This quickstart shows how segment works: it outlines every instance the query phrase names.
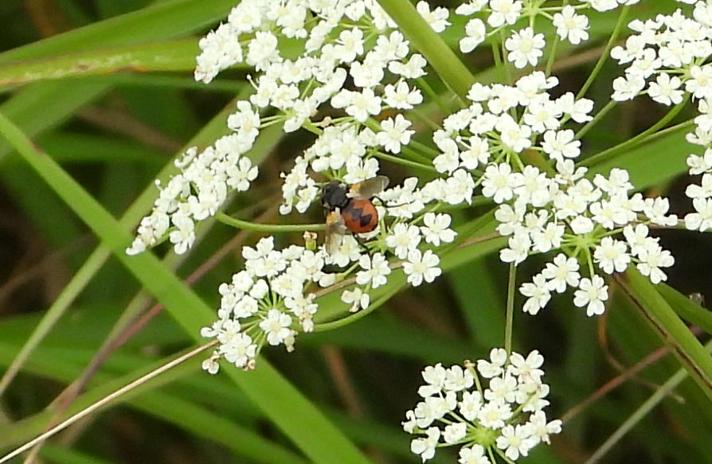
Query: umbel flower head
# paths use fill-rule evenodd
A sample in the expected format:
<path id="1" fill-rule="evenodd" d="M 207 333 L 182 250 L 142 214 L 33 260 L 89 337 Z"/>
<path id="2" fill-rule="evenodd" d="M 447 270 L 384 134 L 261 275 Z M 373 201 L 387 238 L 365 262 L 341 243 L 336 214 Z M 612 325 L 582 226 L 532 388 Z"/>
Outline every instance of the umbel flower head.
<path id="1" fill-rule="evenodd" d="M 494 348 L 488 358 L 446 368 L 440 364 L 426 367 L 421 375 L 426 383 L 417 390 L 422 399 L 413 410 L 406 411 L 406 421 L 402 423 L 405 431 L 416 436 L 411 442 L 411 451 L 420 456 L 423 462 L 433 458 L 438 447 L 459 447 L 459 464 L 496 464 L 498 457 L 513 461 L 527 455 L 531 449 L 543 442 L 549 444 L 551 435 L 561 432 L 561 420 L 548 421 L 544 409 L 548 404 L 549 386 L 542 382 L 542 372 L 543 357 L 536 350 L 529 353 L 526 357 L 518 353 L 508 354 L 503 348 Z"/>

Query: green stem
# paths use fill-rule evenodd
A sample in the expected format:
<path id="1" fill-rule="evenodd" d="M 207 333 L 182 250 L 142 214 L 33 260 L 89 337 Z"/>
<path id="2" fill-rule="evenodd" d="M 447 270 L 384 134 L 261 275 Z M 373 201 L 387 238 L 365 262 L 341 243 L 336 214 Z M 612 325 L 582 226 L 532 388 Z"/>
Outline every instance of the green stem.
<path id="1" fill-rule="evenodd" d="M 400 284 L 395 286 L 375 301 L 370 303 L 368 307 L 339 319 L 333 321 L 316 324 L 314 328 L 314 332 L 322 332 L 336 329 L 344 327 L 363 318 L 371 313 L 387 302 L 388 300 L 401 290 Z"/>
<path id="2" fill-rule="evenodd" d="M 611 100 L 595 115 L 593 119 L 583 126 L 578 132 L 575 137 L 576 140 L 579 140 L 584 137 L 586 133 L 602 120 L 604 116 L 614 108 L 618 103 L 617 101 Z"/>
<path id="3" fill-rule="evenodd" d="M 377 151 L 373 151 L 373 155 L 377 158 L 389 161 L 395 164 L 399 164 L 408 167 L 428 172 L 428 173 L 433 174 L 439 175 L 438 171 L 432 166 L 420 163 L 402 158 L 381 152 Z"/>
<path id="4" fill-rule="evenodd" d="M 507 82 L 506 70 L 504 69 L 503 58 L 500 51 L 499 44 L 495 41 L 493 41 L 491 47 L 492 45 L 493 62 L 494 60 L 495 68 L 499 76 L 499 81 L 503 83 Z"/>
<path id="5" fill-rule="evenodd" d="M 600 462 L 603 457 L 629 432 L 638 424 L 657 406 L 681 384 L 688 376 L 688 372 L 684 369 L 680 369 L 669 379 L 629 417 L 620 426 L 590 457 L 585 464 L 594 464 Z M 708 342 L 705 346 L 705 349 L 708 353 L 712 348 L 712 342 Z"/>
<path id="6" fill-rule="evenodd" d="M 290 224 L 286 225 L 278 224 L 259 224 L 241 220 L 230 216 L 219 211 L 215 216 L 215 219 L 224 224 L 238 228 L 243 230 L 247 230 L 259 232 L 275 233 L 284 232 L 294 232 L 317 231 L 324 230 L 325 226 L 324 224 Z"/>
<path id="7" fill-rule="evenodd" d="M 550 51 L 546 66 L 545 71 L 546 76 L 550 76 L 552 71 L 553 65 L 557 54 L 557 50 L 560 38 L 557 33 L 554 38 Z"/>
<path id="8" fill-rule="evenodd" d="M 507 294 L 506 313 L 505 340 L 504 344 L 507 355 L 511 354 L 512 347 L 513 320 L 515 295 L 516 287 L 516 264 L 511 263 L 509 267 L 508 290 Z"/>
<path id="9" fill-rule="evenodd" d="M 687 100 L 685 100 L 674 107 L 661 119 L 652 126 L 634 137 L 622 143 L 601 152 L 581 162 L 580 165 L 589 166 L 604 162 L 621 152 L 631 149 L 643 143 L 649 138 L 658 135 L 657 132 L 671 122 L 685 107 Z M 665 130 L 674 130 L 694 124 L 692 120 L 672 127 Z"/>
<path id="10" fill-rule="evenodd" d="M 629 11 L 629 6 L 624 6 L 621 10 L 618 20 L 606 46 L 602 53 L 593 70 L 586 81 L 581 88 L 577 95 L 577 99 L 578 99 L 584 96 L 600 73 L 612 49 L 622 30 L 625 23 L 625 20 Z"/>
<path id="11" fill-rule="evenodd" d="M 420 15 L 410 1 L 396 0 L 377 0 L 383 9 L 398 25 L 399 29 L 419 52 L 423 55 L 445 84 L 449 86 L 459 97 L 465 103 L 468 91 L 475 82 L 475 78 L 469 70 L 444 41 L 440 35 L 435 32 Z"/>
<path id="12" fill-rule="evenodd" d="M 449 110 L 448 109 L 438 94 L 434 90 L 430 85 L 425 78 L 418 78 L 417 81 L 419 85 L 422 89 L 425 92 L 444 114 L 448 114 Z"/>

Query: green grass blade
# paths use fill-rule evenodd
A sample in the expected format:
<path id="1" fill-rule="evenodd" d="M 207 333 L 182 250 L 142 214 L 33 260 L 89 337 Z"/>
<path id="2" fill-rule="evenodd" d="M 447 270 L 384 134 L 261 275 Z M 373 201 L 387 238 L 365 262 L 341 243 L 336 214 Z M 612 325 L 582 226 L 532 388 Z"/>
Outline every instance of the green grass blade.
<path id="1" fill-rule="evenodd" d="M 600 462 L 603 457 L 618 443 L 657 406 L 688 377 L 689 372 L 684 369 L 680 369 L 662 385 L 632 414 L 620 426 L 591 456 L 586 462 L 586 464 L 594 464 Z M 712 348 L 712 342 L 708 342 L 704 349 L 709 353 Z"/>
<path id="2" fill-rule="evenodd" d="M 682 318 L 690 323 L 698 326 L 704 330 L 709 334 L 712 334 L 712 312 L 708 309 L 701 306 L 688 297 L 679 292 L 675 289 L 665 284 L 660 284 L 657 288 L 659 292 L 665 299 L 676 313 Z"/>
<path id="3" fill-rule="evenodd" d="M 105 94 L 109 88 L 108 84 L 96 81 L 79 83 L 53 82 L 40 83 L 28 86 L 19 91 L 0 106 L 0 111 L 22 128 L 23 132 L 32 137 L 47 129 L 58 126 L 69 118 L 78 109 Z M 0 170 L 3 162 L 12 151 L 12 147 L 4 139 L 0 143 Z"/>
<path id="4" fill-rule="evenodd" d="M 223 19 L 236 3 L 234 0 L 173 0 L 133 12 L 118 16 L 44 39 L 0 54 L 0 64 L 44 57 L 55 57 L 62 54 L 84 51 L 87 47 L 124 45 L 177 37 L 203 29 L 210 24 Z"/>
<path id="5" fill-rule="evenodd" d="M 195 375 L 199 369 L 199 360 L 193 360 L 175 368 L 162 378 L 147 382 L 130 394 L 117 400 L 147 414 L 166 421 L 202 437 L 222 444 L 240 455 L 263 464 L 272 464 L 274 461 L 287 464 L 306 464 L 304 460 L 293 452 L 263 438 L 244 427 L 237 425 L 202 406 L 163 391 L 154 391 L 168 383 L 189 375 Z M 81 366 L 86 361 L 86 357 L 75 363 L 70 362 L 49 350 L 39 350 L 25 367 L 26 371 L 42 377 L 66 383 L 71 382 L 81 371 Z M 80 395 L 70 409 L 70 413 L 75 413 L 97 401 L 118 388 L 135 380 L 170 360 L 164 359 L 111 379 L 105 374 L 98 374 L 96 379 L 103 384 Z M 7 427 L 0 427 L 0 448 L 8 448 L 28 440 L 43 430 L 52 413 L 51 411 L 44 411 Z M 15 355 L 12 348 L 0 344 L 0 366 Z"/>
<path id="6" fill-rule="evenodd" d="M 620 279 L 618 281 L 625 292 L 636 304 L 665 343 L 670 345 L 680 361 L 708 397 L 712 400 L 712 358 L 699 341 L 677 315 L 652 283 L 635 268 L 631 268 L 626 272 L 627 282 Z"/>
<path id="7" fill-rule="evenodd" d="M 192 71 L 195 66 L 195 57 L 199 50 L 196 39 L 177 40 L 86 51 L 42 59 L 25 61 L 0 66 L 0 92 L 7 88 L 44 80 L 52 80 L 99 75 L 130 71 L 139 73 L 166 71 Z"/>

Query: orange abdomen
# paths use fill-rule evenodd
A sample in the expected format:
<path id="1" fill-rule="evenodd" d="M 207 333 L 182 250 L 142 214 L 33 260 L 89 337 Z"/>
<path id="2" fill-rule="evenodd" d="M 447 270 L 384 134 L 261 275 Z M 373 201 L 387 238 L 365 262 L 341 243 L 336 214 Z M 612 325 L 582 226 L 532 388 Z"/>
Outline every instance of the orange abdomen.
<path id="1" fill-rule="evenodd" d="M 378 213 L 374 205 L 370 200 L 362 199 L 352 199 L 349 203 L 343 210 L 342 215 L 345 226 L 353 233 L 365 233 L 373 231 L 378 226 Z"/>

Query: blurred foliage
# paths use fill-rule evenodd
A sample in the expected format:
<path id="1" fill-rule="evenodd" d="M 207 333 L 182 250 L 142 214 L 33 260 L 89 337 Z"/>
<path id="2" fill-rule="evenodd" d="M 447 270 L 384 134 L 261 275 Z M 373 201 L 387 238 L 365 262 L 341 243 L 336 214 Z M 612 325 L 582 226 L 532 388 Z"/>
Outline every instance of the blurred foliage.
<path id="1" fill-rule="evenodd" d="M 236 69 L 209 86 L 194 84 L 190 74 L 198 36 L 224 16 L 233 2 L 226 0 L 3 0 L 0 4 L 0 82 L 1 112 L 17 124 L 104 208 L 121 221 L 122 235 L 128 233 L 154 194 L 152 180 L 188 142 L 205 145 L 224 129 L 224 109 L 245 84 L 244 73 Z M 51 416 L 51 404 L 63 388 L 78 377 L 107 338 L 155 303 L 136 279 L 141 277 L 98 244 L 97 236 L 49 186 L 4 141 L 0 146 L 0 370 L 5 371 L 51 307 L 59 317 L 0 400 L 0 450 L 10 451 L 43 430 Z M 405 410 L 414 405 L 423 364 L 479 358 L 502 341 L 506 269 L 484 252 L 453 259 L 450 271 L 434 285 L 399 293 L 375 313 L 345 328 L 301 337 L 297 352 L 267 351 L 269 361 L 375 463 L 417 462 L 399 425 Z M 200 373 L 197 360 L 181 367 L 129 397 L 119 405 L 77 424 L 42 447 L 41 460 L 54 463 L 155 462 L 307 463 L 312 460 L 297 434 L 305 419 L 296 409 L 275 423 L 280 406 L 261 405 L 254 387 L 262 380 L 246 380 L 240 389 L 228 376 L 211 377 Z M 554 415 L 561 415 L 662 345 L 622 294 L 616 294 L 605 317 L 593 320 L 561 303 L 535 318 L 518 313 L 515 321 L 517 350 L 539 349 L 544 353 Z M 712 406 L 692 380 L 687 380 L 613 449 L 604 463 L 712 463 Z M 669 354 L 575 415 L 549 449 L 538 448 L 526 463 L 581 463 L 679 367 L 678 361 Z M 86 405 L 194 343 L 171 315 L 160 313 L 99 367 L 74 406 Z M 629 150 L 596 169 L 625 164 L 639 185 L 669 194 L 677 211 L 686 210 L 680 177 L 685 170 L 681 131 Z M 669 284 L 683 292 L 665 291 L 669 303 L 680 306 L 693 291 L 712 301 L 708 264 L 699 258 L 712 252 L 712 237 L 670 231 L 660 235 L 678 259 Z M 261 178 L 251 193 L 237 197 L 230 208 L 254 217 L 274 209 L 278 175 L 307 141 L 302 135 L 283 140 L 274 132 L 261 143 Z M 588 135 L 592 152 L 616 145 L 642 131 L 663 115 L 661 109 L 644 101 L 620 106 Z M 189 257 L 181 261 L 160 248 L 159 255 L 183 280 L 234 236 L 234 231 L 220 226 L 208 228 Z M 217 286 L 241 265 L 235 248 L 194 285 L 195 293 L 211 308 L 217 301 Z M 558 71 L 565 91 L 584 82 L 592 61 Z M 607 66 L 591 91 L 598 102 L 607 99 L 616 68 Z M 650 1 L 641 4 L 637 13 L 649 16 L 670 8 L 671 1 Z M 102 59 L 129 50 L 132 60 L 115 67 L 102 67 Z M 592 49 L 604 42 L 611 18 L 599 20 Z M 705 309 L 696 307 L 686 313 L 701 328 L 710 322 Z M 472 58 L 468 64 L 486 80 L 487 60 Z M 75 288 L 78 294 L 62 309 L 56 297 Z M 169 57 L 170 65 L 155 66 L 156 52 Z M 251 245 L 260 237 L 250 232 L 237 239 Z M 410 174 L 400 167 L 389 173 L 396 180 Z M 455 462 L 454 457 L 441 452 L 435 462 Z M 51 80 L 41 73 L 53 69 L 62 71 Z M 308 220 L 319 221 L 321 212 L 314 208 Z M 39 70 L 39 78 L 26 79 L 28 70 Z M 301 431 L 321 440 L 318 429 Z M 431 76 L 433 88 L 444 90 L 441 82 Z M 85 273 L 84 284 L 71 277 L 80 272 Z M 691 118 L 683 112 L 675 123 Z"/>

